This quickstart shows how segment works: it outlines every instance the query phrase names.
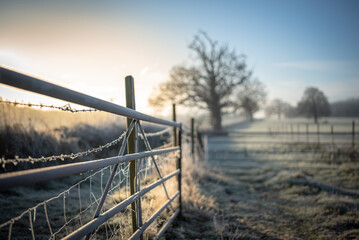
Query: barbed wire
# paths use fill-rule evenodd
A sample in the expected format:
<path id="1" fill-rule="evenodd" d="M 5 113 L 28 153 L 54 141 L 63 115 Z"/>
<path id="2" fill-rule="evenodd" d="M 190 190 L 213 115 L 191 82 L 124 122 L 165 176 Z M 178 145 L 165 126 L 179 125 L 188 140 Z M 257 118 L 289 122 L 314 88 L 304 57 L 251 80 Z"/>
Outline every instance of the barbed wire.
<path id="1" fill-rule="evenodd" d="M 173 129 L 173 127 L 169 127 L 167 128 L 166 128 L 160 131 L 151 133 L 145 133 L 145 136 L 148 137 L 160 136 L 166 133 L 171 133 L 171 132 Z M 143 135 L 141 134 L 137 135 L 142 139 L 144 139 Z"/>
<path id="2" fill-rule="evenodd" d="M 25 217 L 29 218 L 28 223 L 31 236 L 28 236 L 34 240 L 37 229 L 34 225 L 37 213 L 35 212 L 39 212 L 39 207 L 43 208 L 44 215 L 42 216 L 46 222 L 49 229 L 50 239 L 54 239 L 64 232 L 69 233 L 69 229 L 68 229 L 75 220 L 80 222 L 81 226 L 83 223 L 81 217 L 94 206 L 98 205 L 100 198 L 96 197 L 92 188 L 92 179 L 95 175 L 100 174 L 97 179 L 97 189 L 100 185 L 100 190 L 103 195 L 103 178 L 104 170 L 109 168 L 111 173 L 112 166 L 108 166 L 94 173 L 73 185 L 71 187 L 55 196 L 48 199 L 26 210 L 21 214 L 1 224 L 0 225 L 0 229 L 3 228 L 8 227 L 8 239 L 12 239 L 13 227 L 14 224 L 21 219 L 26 220 Z M 29 162 L 33 163 L 38 162 L 69 158 L 74 159 L 78 157 L 87 155 L 91 153 L 101 151 L 114 145 L 123 140 L 127 131 L 123 133 L 116 139 L 104 145 L 78 153 L 64 154 L 54 156 L 37 158 L 27 157 L 29 158 L 0 159 L 0 164 L 4 166 L 8 163 L 18 164 L 20 162 Z M 54 200 L 58 201 L 62 200 L 63 210 L 62 217 L 64 220 L 64 224 L 55 228 L 51 224 L 52 222 L 49 216 L 47 205 Z M 129 172 L 129 165 L 124 163 L 117 169 L 115 176 L 116 181 L 111 183 L 110 191 L 106 194 L 109 195 L 120 188 L 126 180 L 126 187 L 128 184 Z M 142 176 L 147 180 L 147 174 L 151 174 L 155 172 L 154 166 L 155 160 L 148 158 L 139 159 L 138 170 L 138 177 Z M 72 214 L 73 209 L 67 209 L 66 205 L 67 199 L 70 195 L 71 190 L 77 192 L 76 196 L 78 196 L 78 209 L 76 214 Z M 105 223 L 106 239 L 117 236 L 118 230 L 122 228 L 122 224 L 118 223 L 114 226 L 111 227 L 108 223 Z M 81 189 L 80 185 L 86 181 L 89 181 L 89 186 L 84 189 L 89 189 L 90 202 L 84 206 L 81 201 L 84 200 L 81 193 Z M 146 141 L 146 136 L 159 136 L 171 131 L 173 128 L 167 128 L 158 132 L 148 134 L 143 131 L 139 136 L 143 136 Z M 113 199 L 112 200 L 116 205 L 118 200 Z M 126 195 L 129 193 L 125 186 Z M 109 237 L 107 231 L 109 231 L 110 236 Z M 118 176 L 118 180 L 117 182 L 116 176 Z M 76 198 L 73 193 L 73 198 Z M 59 207 L 61 208 L 61 203 Z"/>
<path id="3" fill-rule="evenodd" d="M 58 106 L 42 104 L 42 103 L 37 104 L 33 103 L 17 102 L 18 101 L 1 100 L 0 98 L 0 103 L 12 105 L 17 106 L 37 107 L 40 107 L 40 109 L 45 108 L 49 108 L 63 111 L 67 111 L 72 113 L 85 112 L 94 112 L 99 111 L 101 110 L 93 109 L 73 109 L 69 103 L 63 106 Z"/>
<path id="4" fill-rule="evenodd" d="M 59 160 L 63 161 L 67 158 L 71 159 L 75 159 L 79 157 L 86 156 L 92 153 L 103 151 L 103 150 L 115 145 L 122 140 L 122 139 L 126 134 L 126 132 L 123 132 L 118 138 L 114 140 L 103 145 L 101 145 L 95 148 L 89 149 L 88 150 L 76 153 L 66 154 L 56 155 L 45 157 L 44 156 L 36 158 L 37 157 L 32 157 L 30 156 L 26 158 L 21 158 L 17 156 L 16 155 L 14 159 L 6 159 L 3 157 L 0 158 L 0 165 L 5 169 L 6 165 L 11 163 L 15 166 L 19 164 L 19 163 L 23 163 L 27 162 L 33 164 L 39 162 L 47 162 Z M 158 132 L 152 133 L 146 133 L 146 137 L 150 137 L 159 136 L 171 131 L 171 127 L 165 129 Z M 142 138 L 144 137 L 140 134 L 138 135 Z"/>
<path id="5" fill-rule="evenodd" d="M 0 160 L 0 164 L 4 169 L 6 165 L 7 164 L 11 163 L 15 166 L 20 163 L 29 162 L 33 164 L 36 162 L 46 162 L 58 160 L 64 161 L 66 158 L 75 159 L 82 156 L 86 156 L 92 153 L 103 151 L 103 150 L 115 145 L 122 140 L 122 139 L 126 134 L 126 132 L 123 132 L 118 138 L 112 141 L 98 147 L 94 148 L 84 151 L 76 153 L 66 154 L 57 155 L 46 157 L 35 158 L 30 156 L 26 158 L 20 158 L 17 156 L 15 156 L 15 159 L 5 159 L 3 156 Z"/>

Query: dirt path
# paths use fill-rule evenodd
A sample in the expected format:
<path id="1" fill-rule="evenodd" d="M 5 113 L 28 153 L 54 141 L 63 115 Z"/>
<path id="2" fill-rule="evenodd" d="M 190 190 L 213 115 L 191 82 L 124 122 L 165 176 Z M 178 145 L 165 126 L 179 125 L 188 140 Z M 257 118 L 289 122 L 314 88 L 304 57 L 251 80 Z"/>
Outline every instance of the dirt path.
<path id="1" fill-rule="evenodd" d="M 281 169 L 271 163 L 265 162 L 258 157 L 245 155 L 237 153 L 237 158 L 225 156 L 224 158 L 210 158 L 208 164 L 209 168 L 208 181 L 202 182 L 201 185 L 207 193 L 215 197 L 220 209 L 217 218 L 218 229 L 216 229 L 217 235 L 215 238 L 221 238 L 278 239 L 293 238 L 297 237 L 302 238 L 303 236 L 297 233 L 293 227 L 300 228 L 303 222 L 290 212 L 286 211 L 284 205 L 285 203 L 279 199 L 279 193 L 266 184 L 268 180 L 278 175 Z"/>

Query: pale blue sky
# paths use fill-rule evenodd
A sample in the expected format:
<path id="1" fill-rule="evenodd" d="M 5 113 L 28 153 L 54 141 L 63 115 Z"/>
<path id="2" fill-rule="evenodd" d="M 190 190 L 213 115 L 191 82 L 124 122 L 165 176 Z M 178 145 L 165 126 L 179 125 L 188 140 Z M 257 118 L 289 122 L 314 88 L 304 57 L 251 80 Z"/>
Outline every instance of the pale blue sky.
<path id="1" fill-rule="evenodd" d="M 123 79 L 125 75 L 131 74 L 135 77 L 136 83 L 138 109 L 144 112 L 150 112 L 146 105 L 147 100 L 152 88 L 162 81 L 166 80 L 171 67 L 177 64 L 190 63 L 190 53 L 187 47 L 197 30 L 204 30 L 213 38 L 225 43 L 246 55 L 249 68 L 253 70 L 256 77 L 266 85 L 269 93 L 269 99 L 280 98 L 293 104 L 298 103 L 306 86 L 315 86 L 324 91 L 330 102 L 351 97 L 359 97 L 359 1 L 315 1 L 111 1 L 98 1 L 90 3 L 86 1 L 0 1 L 0 63 L 44 78 L 56 83 L 69 87 L 106 99 L 114 98 L 116 102 L 123 104 Z M 0 95 L 9 98 L 29 100 L 30 96 L 1 86 Z"/>

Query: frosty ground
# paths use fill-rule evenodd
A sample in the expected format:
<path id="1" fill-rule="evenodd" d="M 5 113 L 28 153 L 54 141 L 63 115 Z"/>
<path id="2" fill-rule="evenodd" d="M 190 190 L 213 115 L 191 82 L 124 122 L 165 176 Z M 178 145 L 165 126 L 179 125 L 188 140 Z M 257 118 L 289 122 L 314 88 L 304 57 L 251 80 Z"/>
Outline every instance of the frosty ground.
<path id="1" fill-rule="evenodd" d="M 353 153 L 350 144 L 351 136 L 336 137 L 334 149 L 330 142 L 330 137 L 321 136 L 319 145 L 315 135 L 310 138 L 307 144 L 304 136 L 295 135 L 277 136 L 268 134 L 267 136 L 215 136 L 209 137 L 209 151 L 208 162 L 198 162 L 189 166 L 187 170 L 190 174 L 185 175 L 183 192 L 184 196 L 184 209 L 182 218 L 169 231 L 166 237 L 170 239 L 356 239 L 359 235 L 359 166 L 357 153 Z M 305 131 L 306 120 L 301 119 L 288 122 L 267 120 L 236 126 L 231 130 L 254 131 L 288 131 L 291 127 L 293 132 Z M 350 131 L 351 119 L 328 119 L 321 122 L 321 130 L 328 132 L 332 124 L 338 131 Z M 315 131 L 315 125 L 309 125 L 309 131 Z"/>

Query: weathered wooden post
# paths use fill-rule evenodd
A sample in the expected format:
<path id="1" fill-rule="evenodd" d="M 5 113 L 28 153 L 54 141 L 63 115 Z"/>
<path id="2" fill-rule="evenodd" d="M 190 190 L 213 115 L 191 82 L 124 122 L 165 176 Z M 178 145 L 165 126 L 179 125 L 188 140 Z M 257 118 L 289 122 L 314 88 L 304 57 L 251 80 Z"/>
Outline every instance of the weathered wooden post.
<path id="1" fill-rule="evenodd" d="M 352 152 L 354 152 L 355 148 L 355 122 L 353 119 L 352 124 Z"/>
<path id="2" fill-rule="evenodd" d="M 209 135 L 205 134 L 203 136 L 203 145 L 204 157 L 204 161 L 207 162 L 208 160 L 208 136 Z"/>
<path id="3" fill-rule="evenodd" d="M 330 133 L 332 136 L 332 155 L 331 153 L 330 157 L 333 162 L 334 156 L 334 127 L 332 124 L 330 128 Z"/>
<path id="4" fill-rule="evenodd" d="M 320 135 L 319 137 L 320 131 L 320 127 L 318 122 L 317 125 L 317 145 L 319 148 L 320 142 Z"/>
<path id="5" fill-rule="evenodd" d="M 178 141 L 177 136 L 177 131 L 176 127 L 173 127 L 173 146 L 177 146 L 178 144 L 177 139 Z M 172 119 L 175 123 L 176 121 L 176 104 L 173 104 L 172 107 Z"/>
<path id="6" fill-rule="evenodd" d="M 306 123 L 306 142 L 307 146 L 309 142 L 309 130 L 308 123 Z"/>
<path id="7" fill-rule="evenodd" d="M 135 101 L 134 82 L 134 78 L 131 76 L 127 76 L 125 79 L 126 102 L 126 108 L 130 108 L 135 110 Z M 135 186 L 136 176 L 136 160 L 134 160 L 129 163 L 129 175 L 130 193 L 131 195 L 135 194 L 136 190 Z M 131 154 L 136 152 L 137 131 L 136 126 L 132 131 L 128 138 L 127 143 L 127 154 Z M 132 223 L 132 232 L 136 232 L 138 228 L 137 210 L 137 206 L 138 207 L 134 201 L 131 205 Z M 128 129 L 133 119 L 129 118 L 127 118 L 127 129 Z"/>
<path id="8" fill-rule="evenodd" d="M 181 170 L 182 171 L 181 165 L 182 157 L 182 125 L 181 125 L 178 138 L 177 137 L 177 131 L 176 127 L 173 127 L 173 145 L 175 146 L 179 146 L 180 148 L 180 153 L 176 160 L 176 168 Z M 178 189 L 180 192 L 179 199 L 180 213 L 180 217 L 182 213 L 182 193 L 181 188 L 182 190 L 182 183 L 181 185 L 182 179 L 182 173 L 181 171 L 177 178 L 178 180 Z M 172 109 L 172 119 L 175 123 L 176 121 L 176 106 L 177 105 L 173 104 Z"/>
<path id="9" fill-rule="evenodd" d="M 191 118 L 191 152 L 192 160 L 193 162 L 195 158 L 193 157 L 195 157 L 194 155 L 195 145 L 194 147 L 195 143 L 194 128 L 194 120 L 195 122 L 194 118 Z"/>
<path id="10" fill-rule="evenodd" d="M 334 126 L 332 125 L 330 129 L 330 133 L 332 136 L 332 149 L 334 149 Z"/>

